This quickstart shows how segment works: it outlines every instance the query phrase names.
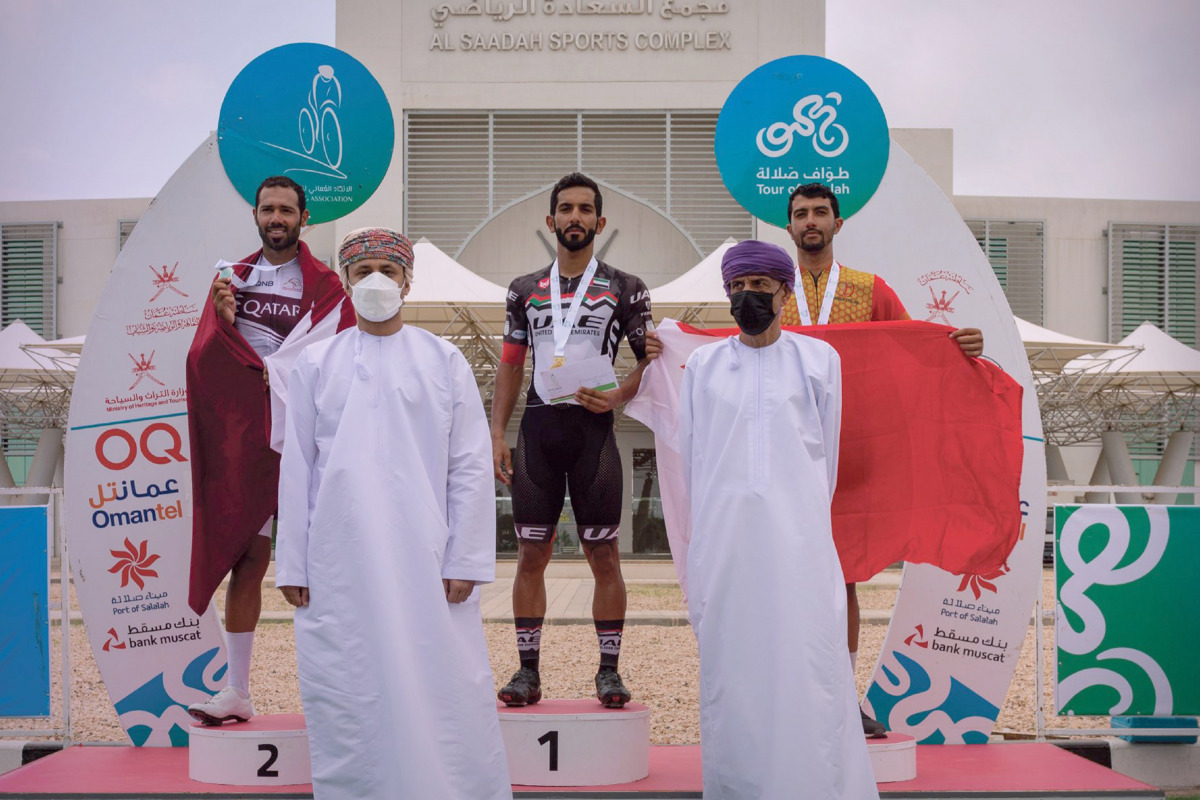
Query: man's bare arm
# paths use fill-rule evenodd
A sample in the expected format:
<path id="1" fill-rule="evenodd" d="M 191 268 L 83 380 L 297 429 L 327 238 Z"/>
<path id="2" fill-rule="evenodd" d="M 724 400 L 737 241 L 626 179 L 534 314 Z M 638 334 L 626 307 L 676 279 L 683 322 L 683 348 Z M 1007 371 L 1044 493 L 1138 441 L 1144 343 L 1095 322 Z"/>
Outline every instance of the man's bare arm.
<path id="1" fill-rule="evenodd" d="M 501 362 L 498 366 L 495 381 L 491 413 L 491 431 L 495 477 L 506 485 L 511 485 L 512 467 L 511 450 L 505 439 L 505 432 L 515 407 L 524 377 L 524 365 Z"/>

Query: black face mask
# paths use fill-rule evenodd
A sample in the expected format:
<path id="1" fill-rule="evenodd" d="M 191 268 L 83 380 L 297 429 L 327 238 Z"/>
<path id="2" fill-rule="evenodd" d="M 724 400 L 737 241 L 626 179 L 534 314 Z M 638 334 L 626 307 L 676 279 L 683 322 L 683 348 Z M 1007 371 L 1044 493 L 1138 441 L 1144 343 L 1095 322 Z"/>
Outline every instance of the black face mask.
<path id="1" fill-rule="evenodd" d="M 773 310 L 773 299 L 776 293 L 744 291 L 733 294 L 730 298 L 732 315 L 740 330 L 748 335 L 756 336 L 768 329 L 778 313 Z"/>

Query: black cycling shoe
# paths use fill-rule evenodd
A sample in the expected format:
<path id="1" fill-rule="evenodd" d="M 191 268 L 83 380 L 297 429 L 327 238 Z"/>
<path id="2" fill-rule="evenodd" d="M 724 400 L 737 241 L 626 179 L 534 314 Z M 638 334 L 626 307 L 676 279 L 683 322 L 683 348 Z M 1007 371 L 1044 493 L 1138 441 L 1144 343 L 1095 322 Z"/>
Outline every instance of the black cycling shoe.
<path id="1" fill-rule="evenodd" d="M 631 694 L 625 687 L 619 674 L 615 669 L 605 669 L 597 673 L 595 680 L 598 700 L 607 708 L 622 708 L 631 698 Z"/>
<path id="2" fill-rule="evenodd" d="M 498 699 L 510 707 L 518 707 L 535 704 L 543 697 L 540 688 L 540 676 L 538 672 L 522 666 L 512 677 L 509 683 L 498 692 Z"/>
<path id="3" fill-rule="evenodd" d="M 866 738 L 875 739 L 887 738 L 887 728 L 881 723 L 869 716 L 860 707 L 863 731 Z"/>

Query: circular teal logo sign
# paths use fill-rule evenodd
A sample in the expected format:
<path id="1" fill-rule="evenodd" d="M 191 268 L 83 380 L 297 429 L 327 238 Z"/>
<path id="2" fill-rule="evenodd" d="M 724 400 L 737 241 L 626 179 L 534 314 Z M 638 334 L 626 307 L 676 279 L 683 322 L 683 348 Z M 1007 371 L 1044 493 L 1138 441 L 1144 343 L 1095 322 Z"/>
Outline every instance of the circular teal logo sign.
<path id="1" fill-rule="evenodd" d="M 340 218 L 363 204 L 380 185 L 391 162 L 395 135 L 392 111 L 381 86 L 360 62 L 340 50 L 321 44 L 305 43 L 280 46 L 256 58 L 239 73 L 227 92 L 221 108 L 218 129 L 219 152 L 225 171 L 240 195 L 253 205 L 257 186 L 269 175 L 286 175 L 304 187 L 312 225 Z"/>
<path id="2" fill-rule="evenodd" d="M 721 177 L 734 199 L 757 218 L 781 227 L 787 224 L 787 203 L 792 190 L 803 183 L 823 183 L 837 195 L 842 218 L 848 218 L 864 206 L 878 187 L 886 168 L 890 145 L 886 118 L 879 102 L 866 83 L 843 65 L 817 56 L 797 55 L 774 60 L 754 70 L 737 85 L 723 106 L 716 127 L 714 150 Z"/>

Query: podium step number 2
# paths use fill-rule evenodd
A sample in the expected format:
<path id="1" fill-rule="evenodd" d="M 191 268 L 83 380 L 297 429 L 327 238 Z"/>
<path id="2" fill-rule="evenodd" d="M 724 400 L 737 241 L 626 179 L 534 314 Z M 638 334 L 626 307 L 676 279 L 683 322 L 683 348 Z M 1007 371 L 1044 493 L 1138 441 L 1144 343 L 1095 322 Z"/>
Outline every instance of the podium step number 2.
<path id="1" fill-rule="evenodd" d="M 190 731 L 189 756 L 189 777 L 195 781 L 214 784 L 244 786 L 276 786 L 311 784 L 311 772 L 306 724 L 302 714 L 258 716 L 247 722 L 214 726 L 193 725 Z"/>
<path id="2" fill-rule="evenodd" d="M 594 700 L 546 700 L 533 706 L 514 708 L 499 707 L 501 729 L 507 753 L 511 781 L 517 786 L 597 786 L 627 783 L 645 778 L 649 773 L 649 708 L 632 702 L 623 709 L 605 709 Z"/>

